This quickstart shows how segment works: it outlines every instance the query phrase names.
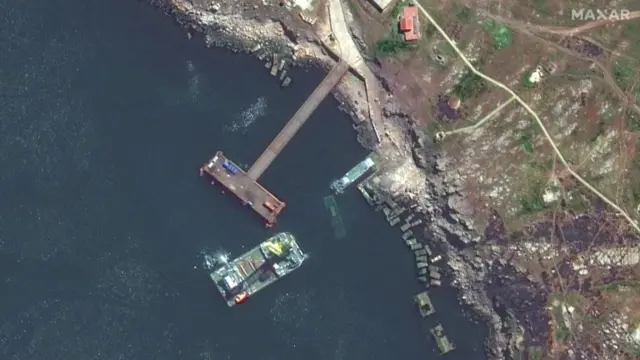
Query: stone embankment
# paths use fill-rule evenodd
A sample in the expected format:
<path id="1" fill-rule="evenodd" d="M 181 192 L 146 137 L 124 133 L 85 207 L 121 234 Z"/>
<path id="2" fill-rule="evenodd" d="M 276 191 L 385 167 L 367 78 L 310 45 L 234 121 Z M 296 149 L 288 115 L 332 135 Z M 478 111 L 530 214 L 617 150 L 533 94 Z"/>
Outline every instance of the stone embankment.
<path id="1" fill-rule="evenodd" d="M 233 51 L 250 54 L 268 62 L 274 57 L 290 66 L 319 66 L 329 70 L 336 62 L 326 47 L 326 39 L 322 39 L 315 33 L 323 26 L 312 21 L 298 10 L 291 7 L 291 1 L 262 0 L 148 0 L 153 4 L 168 12 L 180 24 L 187 29 L 189 38 L 196 34 L 204 34 L 206 46 L 226 47 Z M 364 121 L 368 116 L 369 109 L 365 91 L 358 82 L 346 76 L 336 89 L 334 95 L 341 105 L 341 109 L 352 117 L 358 140 L 365 148 L 373 149 L 378 142 L 376 134 L 369 121 Z M 286 81 L 287 73 L 281 83 L 289 85 L 291 80 Z"/>
<path id="2" fill-rule="evenodd" d="M 417 278 L 428 286 L 438 285 L 442 271 L 451 275 L 452 283 L 459 291 L 460 303 L 471 307 L 482 321 L 487 324 L 490 334 L 486 341 L 486 353 L 493 359 L 516 359 L 524 342 L 528 345 L 540 345 L 540 339 L 525 338 L 523 329 L 529 333 L 534 330 L 543 337 L 542 323 L 546 323 L 544 316 L 539 316 L 540 321 L 530 319 L 530 314 L 544 315 L 544 308 L 537 299 L 537 286 L 527 280 L 526 274 L 516 271 L 503 258 L 501 248 L 488 243 L 497 237 L 504 236 L 504 231 L 499 218 L 495 219 L 481 232 L 472 226 L 471 213 L 461 181 L 453 164 L 435 150 L 431 137 L 417 124 L 389 97 L 382 104 L 386 130 L 380 152 L 385 154 L 378 175 L 367 181 L 367 186 L 360 186 L 361 190 L 371 189 L 364 197 L 382 199 L 382 205 L 373 204 L 374 209 L 382 210 L 391 226 L 399 226 L 404 240 L 416 254 Z M 426 251 L 430 264 L 422 264 L 422 248 Z M 439 260 L 439 254 L 446 260 L 434 267 L 434 258 Z M 509 309 L 516 309 L 517 315 Z M 437 275 L 429 270 L 437 270 Z"/>

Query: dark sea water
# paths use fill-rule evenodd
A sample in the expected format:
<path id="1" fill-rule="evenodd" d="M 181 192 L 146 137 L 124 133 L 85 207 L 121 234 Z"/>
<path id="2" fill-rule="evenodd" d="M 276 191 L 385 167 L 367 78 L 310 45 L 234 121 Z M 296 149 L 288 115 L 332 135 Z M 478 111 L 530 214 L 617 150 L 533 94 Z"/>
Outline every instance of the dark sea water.
<path id="1" fill-rule="evenodd" d="M 0 0 L 0 313 L 0 359 L 68 360 L 77 359 L 247 359 L 363 360 L 428 359 L 437 356 L 427 328 L 441 321 L 458 348 L 448 359 L 482 359 L 483 329 L 463 319 L 452 290 L 443 288 L 431 292 L 438 314 L 424 321 L 418 317 L 411 298 L 418 290 L 411 253 L 403 246 L 398 229 L 392 229 L 352 190 L 337 199 L 347 230 L 347 238 L 335 240 L 322 198 L 328 194 L 328 183 L 367 155 L 357 144 L 348 118 L 337 110 L 336 100 L 327 99 L 264 176 L 262 182 L 288 203 L 275 230 L 292 232 L 311 257 L 303 267 L 234 309 L 227 308 L 202 267 L 204 255 L 223 248 L 235 256 L 269 236 L 258 218 L 198 176 L 198 169 L 218 148 L 243 165 L 252 163 L 323 76 L 320 71 L 295 70 L 293 86 L 283 91 L 258 61 L 221 50 L 205 49 L 199 38 L 189 41 L 171 19 L 143 2 L 120 0 Z"/>

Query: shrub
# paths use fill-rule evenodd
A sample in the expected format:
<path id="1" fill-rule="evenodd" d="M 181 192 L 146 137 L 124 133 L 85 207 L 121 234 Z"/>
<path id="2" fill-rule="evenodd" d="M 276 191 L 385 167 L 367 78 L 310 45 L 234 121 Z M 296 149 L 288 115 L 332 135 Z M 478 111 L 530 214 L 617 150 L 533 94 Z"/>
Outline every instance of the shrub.
<path id="1" fill-rule="evenodd" d="M 463 101 L 471 98 L 481 91 L 485 87 L 485 83 L 483 79 L 479 76 L 470 70 L 468 70 L 460 79 L 454 88 L 454 93 Z"/>

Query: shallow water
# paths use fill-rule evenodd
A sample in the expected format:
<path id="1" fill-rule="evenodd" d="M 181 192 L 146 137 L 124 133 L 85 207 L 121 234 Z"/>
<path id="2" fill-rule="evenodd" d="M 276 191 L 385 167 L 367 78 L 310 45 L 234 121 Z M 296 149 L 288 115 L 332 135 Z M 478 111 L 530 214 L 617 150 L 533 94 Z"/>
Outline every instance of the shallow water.
<path id="1" fill-rule="evenodd" d="M 263 177 L 262 183 L 288 203 L 275 230 L 293 232 L 311 257 L 301 269 L 266 289 L 239 308 L 227 308 L 203 268 L 204 255 L 223 249 L 236 256 L 268 236 L 259 219 L 198 177 L 198 169 L 218 148 L 245 167 L 252 163 L 323 76 L 319 71 L 294 70 L 292 87 L 281 91 L 275 79 L 254 59 L 204 47 L 200 38 L 189 41 L 172 20 L 144 3 L 121 0 L 70 2 L 59 0 L 43 2 L 0 0 L 0 41 L 7 50 L 0 52 L 0 189 L 0 275 L 0 355 L 2 359 L 422 359 L 435 353 L 427 328 L 440 320 L 459 347 L 450 359 L 481 359 L 482 329 L 463 320 L 451 289 L 438 289 L 432 293 L 438 313 L 425 322 L 418 318 L 410 297 L 420 289 L 414 278 L 412 254 L 403 247 L 398 229 L 392 229 L 352 190 L 337 199 L 348 236 L 334 240 L 329 215 L 323 205 L 329 183 L 367 155 L 356 143 L 349 118 L 338 111 L 334 99 L 327 99 Z"/>

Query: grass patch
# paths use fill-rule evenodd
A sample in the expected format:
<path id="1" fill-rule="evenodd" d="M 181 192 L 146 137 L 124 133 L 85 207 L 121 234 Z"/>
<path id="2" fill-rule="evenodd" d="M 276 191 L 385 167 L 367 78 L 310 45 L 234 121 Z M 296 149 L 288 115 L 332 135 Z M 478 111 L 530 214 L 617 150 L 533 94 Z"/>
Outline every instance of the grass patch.
<path id="1" fill-rule="evenodd" d="M 634 281 L 620 280 L 618 281 L 614 281 L 610 283 L 601 286 L 600 290 L 604 292 L 617 292 L 624 289 L 631 289 L 635 291 L 640 291 L 640 281 Z"/>
<path id="2" fill-rule="evenodd" d="M 400 14 L 402 10 L 402 9 L 406 4 L 405 0 L 398 0 L 392 8 L 390 12 L 390 15 L 392 18 L 393 19 L 397 18 Z"/>
<path id="3" fill-rule="evenodd" d="M 542 172 L 550 172 L 553 168 L 554 163 L 552 159 L 547 158 L 546 160 L 535 160 L 535 159 L 530 162 L 530 166 L 535 170 L 538 170 Z"/>
<path id="4" fill-rule="evenodd" d="M 613 71 L 613 76 L 616 81 L 619 85 L 623 85 L 633 76 L 634 70 L 631 64 L 626 61 L 619 60 L 614 64 Z"/>
<path id="5" fill-rule="evenodd" d="M 437 132 L 443 131 L 443 127 L 441 125 L 438 121 L 432 120 L 427 123 L 425 127 L 425 131 L 427 135 L 433 138 Z"/>
<path id="6" fill-rule="evenodd" d="M 527 72 L 525 72 L 525 73 L 522 77 L 522 84 L 524 87 L 525 88 L 529 89 L 534 88 L 536 84 L 530 81 L 529 78 L 531 77 L 531 73 Z"/>
<path id="7" fill-rule="evenodd" d="M 475 14 L 475 10 L 470 8 L 466 6 L 461 6 L 463 7 L 458 7 L 456 10 L 455 18 L 459 21 L 463 23 L 469 23 L 472 18 L 473 18 Z"/>
<path id="8" fill-rule="evenodd" d="M 417 48 L 417 45 L 413 43 L 409 43 L 405 41 L 402 35 L 399 31 L 397 24 L 394 24 L 386 35 L 386 36 L 376 42 L 375 47 L 375 55 L 379 57 L 387 57 L 395 55 L 404 52 L 413 50 Z"/>
<path id="9" fill-rule="evenodd" d="M 565 209 L 577 212 L 583 212 L 588 210 L 590 206 L 590 202 L 586 198 L 580 194 L 576 192 L 569 194 L 563 198 L 563 206 Z"/>
<path id="10" fill-rule="evenodd" d="M 533 140 L 533 133 L 530 131 L 524 131 L 520 136 L 518 140 L 520 144 L 527 153 L 531 154 L 534 152 L 534 148 L 532 140 Z"/>
<path id="11" fill-rule="evenodd" d="M 533 214 L 545 210 L 546 206 L 543 200 L 543 190 L 542 186 L 538 183 L 533 186 L 528 194 L 526 194 L 520 198 L 521 209 L 523 214 Z"/>
<path id="12" fill-rule="evenodd" d="M 623 32 L 624 37 L 634 38 L 634 37 L 639 35 L 640 33 L 640 22 L 636 21 L 628 21 Z"/>
<path id="13" fill-rule="evenodd" d="M 457 54 L 454 48 L 448 42 L 444 41 L 445 42 L 442 42 L 437 45 L 437 49 L 439 53 L 447 57 L 452 57 L 457 55 Z"/>
<path id="14" fill-rule="evenodd" d="M 548 7 L 547 0 L 533 0 L 532 7 L 539 12 L 543 13 L 547 13 L 548 11 Z"/>
<path id="15" fill-rule="evenodd" d="M 434 26 L 429 22 L 423 26 L 422 25 L 422 30 L 421 30 L 423 34 L 425 39 L 430 39 L 437 31 L 436 27 Z"/>
<path id="16" fill-rule="evenodd" d="M 640 131 L 640 117 L 634 112 L 630 110 L 628 110 L 626 115 L 627 117 L 627 128 L 628 130 L 633 132 Z"/>
<path id="17" fill-rule="evenodd" d="M 540 347 L 536 346 L 532 346 L 527 349 L 528 357 L 529 360 L 542 360 L 544 355 L 544 351 L 545 350 Z"/>
<path id="18" fill-rule="evenodd" d="M 513 39 L 513 33 L 509 28 L 504 25 L 493 20 L 486 20 L 482 22 L 482 27 L 490 34 L 494 41 L 494 46 L 497 50 L 501 50 L 509 46 Z"/>
<path id="19" fill-rule="evenodd" d="M 486 84 L 484 80 L 479 76 L 471 71 L 472 70 L 468 70 L 460 79 L 455 86 L 453 92 L 463 101 L 467 100 L 475 96 L 479 93 L 485 88 Z"/>
<path id="20" fill-rule="evenodd" d="M 564 341 L 568 340 L 571 335 L 571 333 L 569 329 L 563 324 L 557 324 L 554 334 L 555 339 L 558 341 L 564 342 Z"/>

